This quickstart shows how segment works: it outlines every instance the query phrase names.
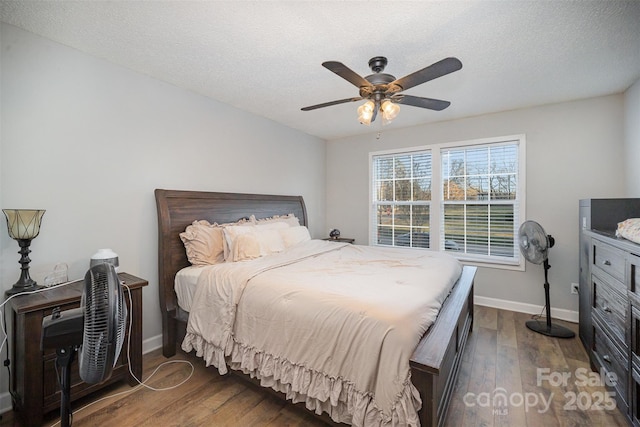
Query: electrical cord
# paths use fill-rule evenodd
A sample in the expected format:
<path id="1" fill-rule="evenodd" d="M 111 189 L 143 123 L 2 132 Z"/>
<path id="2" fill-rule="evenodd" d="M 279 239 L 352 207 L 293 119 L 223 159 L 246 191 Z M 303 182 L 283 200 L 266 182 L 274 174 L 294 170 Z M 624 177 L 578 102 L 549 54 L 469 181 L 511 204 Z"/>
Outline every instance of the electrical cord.
<path id="1" fill-rule="evenodd" d="M 6 357 L 4 360 L 4 365 L 7 369 L 8 375 L 8 382 L 9 390 L 12 390 L 12 378 L 10 364 L 10 352 L 8 339 L 7 341 L 5 337 L 5 339 L 3 339 L 3 343 L 6 343 Z M 4 324 L 7 324 L 6 313 L 7 312 L 3 310 L 2 317 L 3 315 Z M 5 336 L 6 338 L 6 334 L 5 332 Z"/>
<path id="2" fill-rule="evenodd" d="M 4 364 L 7 364 L 10 359 L 9 352 L 8 335 L 6 329 L 6 322 L 4 306 L 12 299 L 18 296 L 33 294 L 46 291 L 60 287 L 68 285 L 76 281 L 68 281 L 53 286 L 41 288 L 31 291 L 20 292 L 10 296 L 4 301 L 0 305 L 0 311 L 2 312 L 2 316 L 0 316 L 0 331 L 2 332 L 3 336 L 2 342 L 0 344 L 0 355 L 6 345 L 7 351 L 7 358 Z"/>
<path id="3" fill-rule="evenodd" d="M 134 316 L 128 316 L 129 318 L 128 326 L 127 349 L 127 357 L 129 374 L 138 384 L 134 388 L 103 397 L 80 408 L 75 411 L 77 413 L 93 405 L 108 399 L 126 395 L 134 392 L 143 387 L 153 391 L 165 391 L 174 389 L 179 387 L 188 381 L 193 375 L 195 369 L 192 363 L 186 360 L 171 360 L 164 362 L 157 366 L 153 372 L 143 381 L 137 378 L 134 372 L 133 374 L 130 354 L 131 342 L 132 318 Z M 173 363 L 183 363 L 190 366 L 191 370 L 188 376 L 177 384 L 176 385 L 160 388 L 155 388 L 146 384 L 159 370 L 160 368 Z M 128 285 L 123 283 L 122 286 L 126 289 L 129 303 L 129 307 L 132 307 L 132 302 L 131 291 Z M 54 427 L 60 424 L 60 420 L 54 424 L 50 427 Z M 70 410 L 71 418 L 73 415 Z"/>
<path id="4" fill-rule="evenodd" d="M 543 306 L 543 307 L 539 315 L 532 315 L 531 319 L 534 320 L 540 320 L 540 318 L 542 318 L 544 311 L 545 313 L 546 306 Z"/>
<path id="5" fill-rule="evenodd" d="M 9 391 L 13 399 L 11 367 L 11 359 L 8 335 L 6 328 L 7 323 L 5 305 L 12 299 L 18 296 L 33 294 L 68 285 L 76 281 L 66 281 L 66 282 L 51 286 L 41 288 L 31 291 L 26 291 L 17 293 L 10 296 L 0 304 L 0 330 L 3 335 L 2 341 L 0 344 L 0 355 L 3 349 L 6 349 L 6 358 L 3 363 L 8 372 L 8 379 Z M 59 376 L 57 373 L 57 379 L 59 383 Z"/>
<path id="6" fill-rule="evenodd" d="M 143 381 L 135 376 L 132 369 L 130 353 L 131 341 L 132 316 L 129 316 L 127 347 L 127 357 L 129 374 L 139 384 L 131 389 L 101 398 L 77 410 L 76 413 L 104 400 L 132 393 L 143 387 L 155 391 L 165 391 L 177 388 L 188 381 L 193 375 L 195 369 L 192 363 L 186 360 L 171 360 L 164 362 L 157 366 L 153 372 Z M 146 384 L 158 371 L 160 368 L 173 363 L 181 363 L 188 364 L 191 368 L 189 375 L 182 381 L 175 385 L 162 388 L 155 388 Z M 78 281 L 74 280 L 62 283 L 52 286 L 38 289 L 31 291 L 17 293 L 9 297 L 0 304 L 0 329 L 3 334 L 3 338 L 0 344 L 0 355 L 6 345 L 7 357 L 4 363 L 9 371 L 9 385 L 11 385 L 9 345 L 8 336 L 6 329 L 6 312 L 4 309 L 5 305 L 12 299 L 17 296 L 33 294 L 68 285 Z M 129 307 L 132 307 L 131 289 L 126 284 L 122 283 L 123 286 L 127 291 Z M 70 417 L 70 426 L 73 421 L 73 412 L 69 411 Z M 60 380 L 56 365 L 56 375 L 59 383 Z M 61 422 L 58 421 L 50 427 L 58 426 Z"/>

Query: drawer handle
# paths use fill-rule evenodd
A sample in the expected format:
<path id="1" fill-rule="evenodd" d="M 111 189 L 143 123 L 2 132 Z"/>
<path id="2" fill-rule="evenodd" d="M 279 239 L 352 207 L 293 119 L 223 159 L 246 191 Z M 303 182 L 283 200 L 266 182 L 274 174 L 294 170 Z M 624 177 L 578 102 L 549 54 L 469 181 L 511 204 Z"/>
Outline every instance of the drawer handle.
<path id="1" fill-rule="evenodd" d="M 610 364 L 611 363 L 610 356 L 606 355 L 604 355 L 603 358 L 604 361 Z"/>
<path id="2" fill-rule="evenodd" d="M 604 260 L 603 263 L 603 265 L 607 266 L 611 266 L 611 262 L 608 260 Z"/>
<path id="3" fill-rule="evenodd" d="M 612 312 L 611 308 L 607 306 L 604 306 L 603 309 L 605 312 L 610 313 Z"/>

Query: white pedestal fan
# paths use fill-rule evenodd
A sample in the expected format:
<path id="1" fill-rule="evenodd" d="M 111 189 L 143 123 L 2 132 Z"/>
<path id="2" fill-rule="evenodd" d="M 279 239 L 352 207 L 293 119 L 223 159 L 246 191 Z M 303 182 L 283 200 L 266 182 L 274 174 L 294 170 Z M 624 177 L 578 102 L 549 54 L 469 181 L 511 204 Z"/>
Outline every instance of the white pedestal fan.
<path id="1" fill-rule="evenodd" d="M 548 260 L 548 249 L 554 246 L 555 240 L 551 235 L 547 235 L 541 225 L 534 221 L 528 220 L 523 223 L 519 229 L 519 247 L 522 254 L 527 261 L 536 264 L 543 264 L 545 281 L 544 285 L 545 297 L 546 323 L 539 320 L 530 320 L 526 322 L 526 326 L 530 329 L 541 334 L 553 337 L 562 338 L 573 338 L 576 334 L 566 327 L 552 324 L 550 310 L 550 299 L 549 292 L 548 271 L 550 267 Z"/>

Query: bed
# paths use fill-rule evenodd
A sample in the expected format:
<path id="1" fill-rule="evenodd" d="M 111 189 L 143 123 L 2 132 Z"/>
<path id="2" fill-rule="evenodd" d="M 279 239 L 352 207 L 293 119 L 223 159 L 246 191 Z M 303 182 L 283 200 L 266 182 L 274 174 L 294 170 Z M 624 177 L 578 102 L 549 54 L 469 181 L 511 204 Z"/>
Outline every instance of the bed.
<path id="1" fill-rule="evenodd" d="M 260 218 L 265 218 L 293 213 L 304 227 L 308 221 L 303 199 L 299 196 L 290 196 L 188 191 L 157 189 L 155 192 L 158 220 L 159 297 L 162 314 L 163 344 L 163 354 L 167 357 L 173 356 L 185 337 L 189 313 L 180 308 L 174 286 L 177 272 L 190 265 L 182 242 L 179 236 L 194 220 L 206 220 L 212 223 L 229 223 L 250 215 Z M 417 414 L 421 426 L 438 426 L 443 424 L 456 380 L 464 348 L 473 325 L 473 284 L 476 268 L 465 266 L 442 304 L 434 322 L 419 340 L 408 361 L 411 383 L 419 393 L 422 404 Z M 336 424 L 324 413 L 321 418 L 331 424 Z"/>

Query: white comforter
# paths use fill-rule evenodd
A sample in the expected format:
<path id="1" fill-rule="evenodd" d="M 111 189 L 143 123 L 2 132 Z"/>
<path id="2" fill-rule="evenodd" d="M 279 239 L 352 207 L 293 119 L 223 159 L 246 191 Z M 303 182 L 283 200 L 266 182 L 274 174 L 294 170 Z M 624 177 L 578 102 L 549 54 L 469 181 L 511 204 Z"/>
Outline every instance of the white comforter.
<path id="1" fill-rule="evenodd" d="M 283 392 L 295 402 L 304 401 L 308 408 L 319 413 L 326 411 L 335 421 L 367 426 L 390 425 L 420 425 L 416 414 L 421 404 L 418 393 L 410 380 L 409 359 L 420 338 L 434 321 L 441 305 L 461 272 L 461 266 L 453 257 L 437 252 L 380 248 L 312 240 L 290 248 L 285 252 L 245 262 L 219 264 L 206 268 L 200 276 L 182 348 L 186 351 L 196 350 L 197 354 L 218 368 L 221 374 L 228 372 L 226 364 L 259 378 L 262 384 Z"/>

